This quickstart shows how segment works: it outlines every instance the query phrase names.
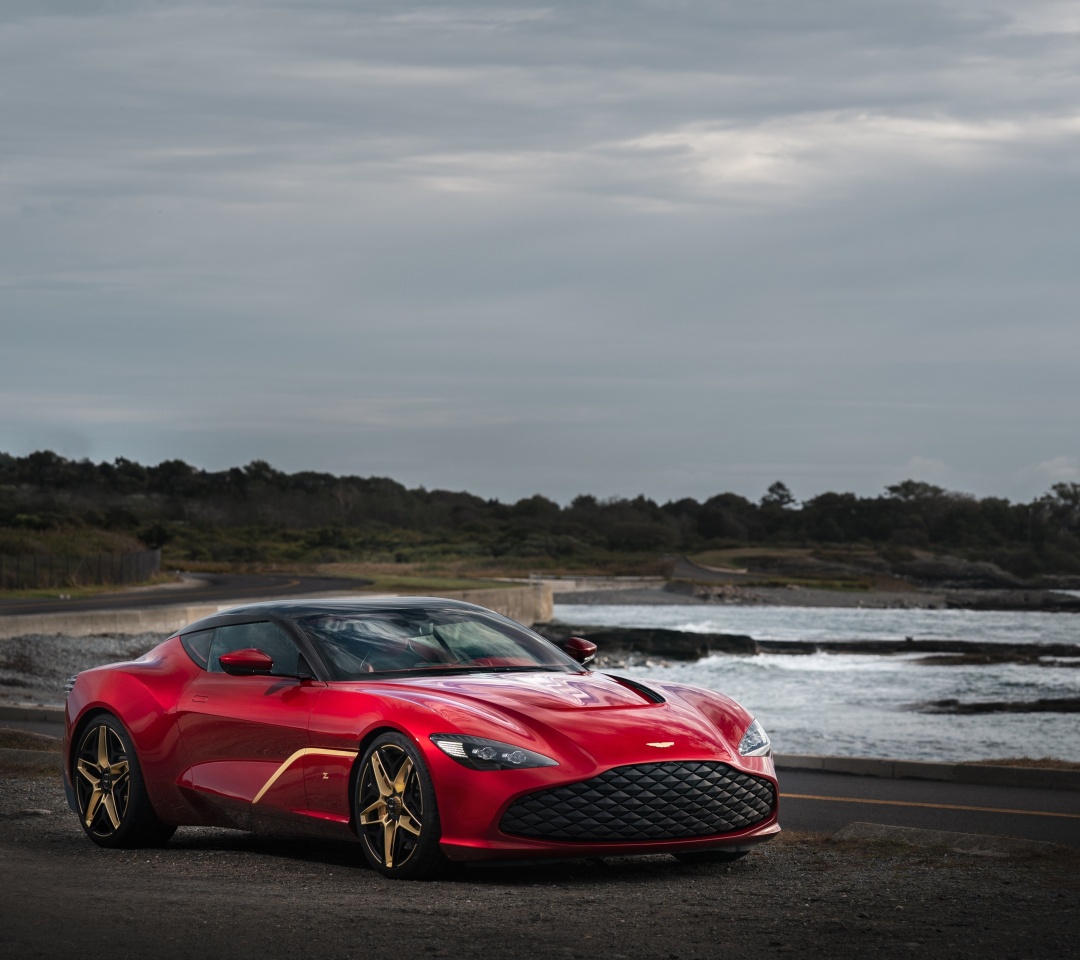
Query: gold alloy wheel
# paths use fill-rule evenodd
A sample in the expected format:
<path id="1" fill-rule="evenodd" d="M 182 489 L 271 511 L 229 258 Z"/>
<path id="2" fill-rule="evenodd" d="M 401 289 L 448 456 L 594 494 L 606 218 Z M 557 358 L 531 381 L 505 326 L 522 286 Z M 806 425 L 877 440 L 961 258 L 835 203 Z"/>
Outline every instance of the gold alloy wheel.
<path id="1" fill-rule="evenodd" d="M 403 748 L 393 743 L 384 743 L 374 750 L 361 773 L 357 821 L 369 850 L 387 869 L 404 866 L 415 851 L 423 828 L 423 798 L 416 764 Z"/>
<path id="2" fill-rule="evenodd" d="M 75 781 L 80 816 L 87 831 L 99 837 L 109 837 L 120 829 L 127 811 L 130 795 L 130 767 L 124 744 L 116 731 L 105 722 L 88 727 L 81 740 L 75 762 Z"/>

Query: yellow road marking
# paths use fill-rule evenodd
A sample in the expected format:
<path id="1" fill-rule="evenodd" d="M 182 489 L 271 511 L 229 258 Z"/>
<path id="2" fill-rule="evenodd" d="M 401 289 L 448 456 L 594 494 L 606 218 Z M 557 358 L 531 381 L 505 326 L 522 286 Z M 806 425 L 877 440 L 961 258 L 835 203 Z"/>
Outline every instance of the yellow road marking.
<path id="1" fill-rule="evenodd" d="M 871 804 L 913 807 L 1020 815 L 1026 815 L 1076 819 L 1080 819 L 1080 814 L 1014 809 L 992 808 L 973 806 L 873 799 L 781 793 L 781 798 Z"/>

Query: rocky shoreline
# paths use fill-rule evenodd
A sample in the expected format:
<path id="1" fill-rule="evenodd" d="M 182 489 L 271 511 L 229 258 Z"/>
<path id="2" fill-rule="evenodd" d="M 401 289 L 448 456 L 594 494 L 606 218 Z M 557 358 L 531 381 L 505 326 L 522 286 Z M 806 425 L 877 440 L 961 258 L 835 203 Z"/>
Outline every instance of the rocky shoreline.
<path id="1" fill-rule="evenodd" d="M 841 590 L 819 589 L 795 585 L 781 586 L 759 586 L 735 584 L 709 584 L 673 581 L 663 586 L 567 592 L 555 592 L 554 599 L 557 604 L 591 605 L 730 605 L 891 609 L 953 609 L 982 611 L 1080 613 L 1080 597 L 1054 590 L 1022 589 L 939 589 L 913 588 L 905 591 L 885 590 Z"/>
<path id="2" fill-rule="evenodd" d="M 916 709 L 921 713 L 963 715 L 998 713 L 1080 713 L 1080 696 L 1070 698 L 1043 698 L 1031 701 L 999 701 L 965 702 L 953 698 L 928 702 L 917 705 Z"/>
<path id="3" fill-rule="evenodd" d="M 1043 663 L 1056 666 L 1080 666 L 1080 644 L 1004 643 L 937 639 L 804 641 L 798 640 L 758 640 L 746 635 L 715 633 L 692 633 L 660 628 L 632 628 L 565 624 L 556 621 L 533 626 L 536 631 L 559 645 L 572 636 L 579 636 L 598 644 L 598 658 L 654 657 L 682 661 L 699 659 L 717 653 L 744 655 L 767 653 L 793 655 L 808 655 L 816 653 L 848 653 L 877 655 L 920 654 L 924 657 L 917 661 L 946 665 L 981 663 Z"/>
<path id="4" fill-rule="evenodd" d="M 817 653 L 889 656 L 905 655 L 913 665 L 956 666 L 1012 663 L 1050 668 L 1080 668 L 1080 644 L 1054 643 L 1025 644 L 934 639 L 814 641 L 758 640 L 746 635 L 711 633 L 693 633 L 657 628 L 625 628 L 555 623 L 540 624 L 534 628 L 559 646 L 572 636 L 580 636 L 597 644 L 598 650 L 594 664 L 597 669 L 608 670 L 639 666 L 652 667 L 697 660 L 715 654 L 746 656 L 764 654 L 804 656 Z M 931 714 L 1050 713 L 1080 713 L 1080 697 L 1060 697 L 1023 701 L 968 702 L 952 699 L 913 703 L 906 707 L 912 711 Z"/>

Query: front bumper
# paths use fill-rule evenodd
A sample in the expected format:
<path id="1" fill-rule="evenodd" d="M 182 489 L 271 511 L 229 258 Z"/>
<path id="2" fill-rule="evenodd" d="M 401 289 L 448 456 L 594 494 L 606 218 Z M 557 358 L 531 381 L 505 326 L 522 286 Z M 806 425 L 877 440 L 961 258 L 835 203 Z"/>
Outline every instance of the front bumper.
<path id="1" fill-rule="evenodd" d="M 453 860 L 520 859 L 684 852 L 718 849 L 745 850 L 778 834 L 778 791 L 770 759 L 754 759 L 749 762 L 759 769 L 749 772 L 717 760 L 688 760 L 615 766 L 586 779 L 560 782 L 517 791 L 499 803 L 488 793 L 473 796 L 465 823 L 455 824 L 455 817 L 444 817 L 442 848 Z"/>

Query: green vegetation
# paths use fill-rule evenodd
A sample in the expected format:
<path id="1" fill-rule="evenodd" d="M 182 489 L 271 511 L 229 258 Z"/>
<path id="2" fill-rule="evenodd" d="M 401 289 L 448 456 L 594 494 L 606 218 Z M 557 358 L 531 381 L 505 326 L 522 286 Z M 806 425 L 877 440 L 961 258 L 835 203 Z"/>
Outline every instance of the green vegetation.
<path id="1" fill-rule="evenodd" d="M 134 536 L 126 532 L 75 525 L 48 526 L 43 529 L 39 517 L 33 518 L 34 523 L 27 523 L 27 515 L 17 515 L 4 519 L 13 526 L 0 527 L 0 554 L 7 555 L 23 554 L 86 555 L 130 552 L 145 549 L 144 545 Z"/>
<path id="2" fill-rule="evenodd" d="M 41 451 L 22 458 L 0 453 L 0 553 L 81 553 L 163 547 L 165 568 L 347 566 L 359 573 L 392 577 L 460 580 L 534 572 L 660 574 L 670 571 L 669 557 L 683 553 L 710 567 L 751 570 L 762 581 L 826 583 L 840 589 L 866 589 L 893 575 L 949 577 L 945 555 L 977 563 L 986 580 L 1080 574 L 1080 484 L 1059 484 L 1029 504 L 973 497 L 909 479 L 874 497 L 829 492 L 797 504 L 784 483 L 773 483 L 758 503 L 729 492 L 699 502 L 690 498 L 659 504 L 647 498 L 601 500 L 584 494 L 564 508 L 539 494 L 508 504 L 460 492 L 408 488 L 388 478 L 338 477 L 318 472 L 283 473 L 261 461 L 219 472 L 203 471 L 176 459 L 148 467 L 126 460 L 96 464 Z"/>

